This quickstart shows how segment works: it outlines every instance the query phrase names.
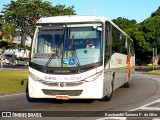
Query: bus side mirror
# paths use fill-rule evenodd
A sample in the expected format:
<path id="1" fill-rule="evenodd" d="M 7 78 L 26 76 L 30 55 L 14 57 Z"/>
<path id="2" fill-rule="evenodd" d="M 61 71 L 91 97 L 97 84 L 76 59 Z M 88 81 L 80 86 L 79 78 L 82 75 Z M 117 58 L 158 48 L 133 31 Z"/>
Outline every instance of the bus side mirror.
<path id="1" fill-rule="evenodd" d="M 112 46 L 112 33 L 113 32 L 109 31 L 106 33 L 107 37 L 107 45 Z"/>

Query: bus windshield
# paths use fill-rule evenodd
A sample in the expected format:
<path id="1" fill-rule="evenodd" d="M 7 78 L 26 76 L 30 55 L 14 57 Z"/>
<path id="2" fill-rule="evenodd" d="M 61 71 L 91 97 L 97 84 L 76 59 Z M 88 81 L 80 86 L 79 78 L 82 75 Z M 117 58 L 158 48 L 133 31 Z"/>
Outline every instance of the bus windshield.
<path id="1" fill-rule="evenodd" d="M 32 63 L 43 66 L 47 68 L 48 67 L 80 67 L 85 65 L 89 65 L 102 62 L 102 23 L 85 23 L 79 24 L 81 23 L 77 24 L 41 24 L 37 26 L 34 38 L 32 45 L 31 62 Z"/>

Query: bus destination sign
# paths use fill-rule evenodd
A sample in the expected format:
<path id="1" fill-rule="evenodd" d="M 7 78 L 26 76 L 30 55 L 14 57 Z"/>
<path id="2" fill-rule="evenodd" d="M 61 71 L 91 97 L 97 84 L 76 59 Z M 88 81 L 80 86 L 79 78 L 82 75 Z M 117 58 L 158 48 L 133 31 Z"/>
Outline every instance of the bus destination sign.
<path id="1" fill-rule="evenodd" d="M 41 30 L 62 30 L 63 28 L 63 26 L 58 25 L 56 26 L 42 26 Z"/>

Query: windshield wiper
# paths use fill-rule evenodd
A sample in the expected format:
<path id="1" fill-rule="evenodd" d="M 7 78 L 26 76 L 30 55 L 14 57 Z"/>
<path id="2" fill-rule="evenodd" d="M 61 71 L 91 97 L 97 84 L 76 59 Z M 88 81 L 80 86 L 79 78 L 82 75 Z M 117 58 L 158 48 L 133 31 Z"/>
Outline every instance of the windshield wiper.
<path id="1" fill-rule="evenodd" d="M 77 54 L 75 50 L 74 41 L 74 35 L 72 36 L 71 45 L 71 50 L 74 51 L 74 56 L 76 59 L 76 64 L 78 68 L 78 71 L 76 72 L 81 72 L 82 69 L 78 58 Z"/>
<path id="2" fill-rule="evenodd" d="M 52 54 L 49 59 L 45 65 L 43 69 L 44 69 L 44 72 L 46 72 L 46 69 L 51 61 L 55 56 L 58 56 L 57 51 L 58 53 L 57 49 L 57 47 L 55 53 L 52 53 Z"/>

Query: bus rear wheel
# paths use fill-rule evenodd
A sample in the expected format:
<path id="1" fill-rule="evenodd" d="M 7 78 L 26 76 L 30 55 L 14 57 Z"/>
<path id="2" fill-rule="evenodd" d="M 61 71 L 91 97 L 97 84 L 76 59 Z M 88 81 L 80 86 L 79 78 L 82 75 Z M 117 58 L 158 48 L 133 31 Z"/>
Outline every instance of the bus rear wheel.
<path id="1" fill-rule="evenodd" d="M 122 86 L 125 88 L 129 88 L 130 87 L 129 82 L 127 82 Z"/>
<path id="2" fill-rule="evenodd" d="M 130 87 L 129 83 L 130 77 L 130 71 L 128 74 L 128 82 L 127 82 L 122 86 L 125 88 L 129 88 Z"/>

